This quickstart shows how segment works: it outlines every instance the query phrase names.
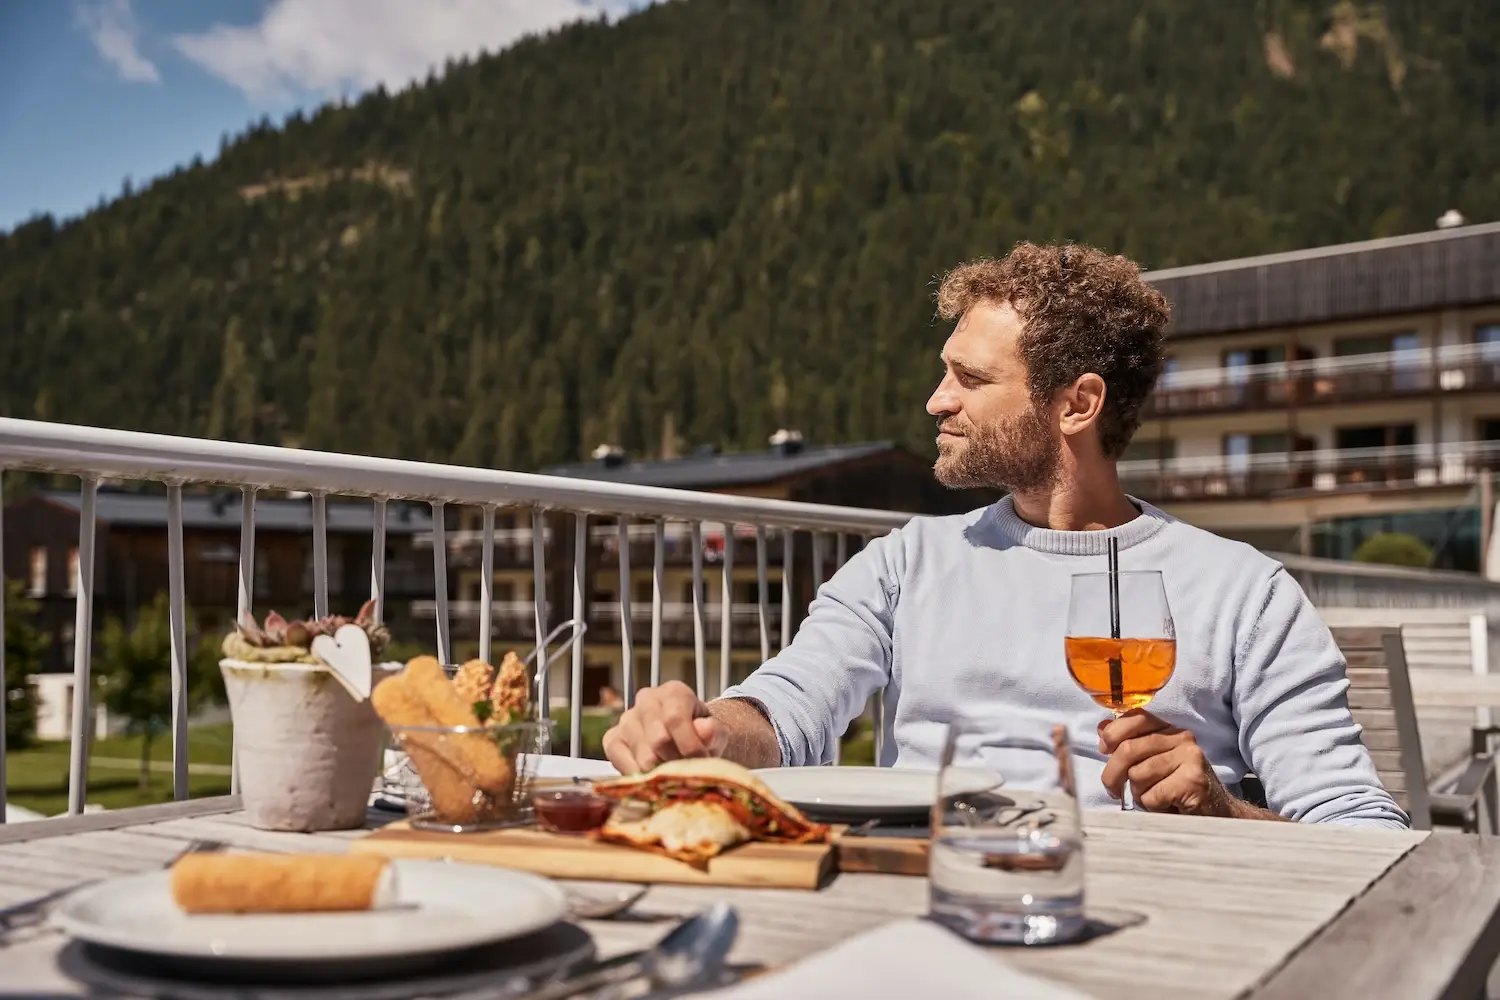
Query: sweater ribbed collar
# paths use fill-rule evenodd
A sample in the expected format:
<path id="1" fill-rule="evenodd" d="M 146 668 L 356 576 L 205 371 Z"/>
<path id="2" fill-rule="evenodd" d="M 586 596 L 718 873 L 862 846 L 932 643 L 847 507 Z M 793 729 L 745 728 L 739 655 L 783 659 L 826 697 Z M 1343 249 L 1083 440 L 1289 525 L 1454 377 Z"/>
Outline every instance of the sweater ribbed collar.
<path id="1" fill-rule="evenodd" d="M 1156 535 L 1173 519 L 1164 512 L 1134 497 L 1127 498 L 1141 513 L 1125 524 L 1110 529 L 1069 531 L 1037 527 L 1025 521 L 1015 512 L 1012 497 L 1006 496 L 992 507 L 991 520 L 999 534 L 1008 541 L 1038 551 L 1067 555 L 1102 555 L 1108 552 L 1108 539 L 1115 537 L 1121 550 L 1141 543 Z"/>

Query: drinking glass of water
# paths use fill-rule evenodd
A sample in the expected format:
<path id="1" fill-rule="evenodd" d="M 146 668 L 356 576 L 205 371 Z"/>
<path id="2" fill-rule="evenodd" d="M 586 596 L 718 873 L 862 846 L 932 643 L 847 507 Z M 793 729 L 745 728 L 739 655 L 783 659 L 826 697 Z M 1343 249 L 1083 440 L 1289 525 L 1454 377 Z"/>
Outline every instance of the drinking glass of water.
<path id="1" fill-rule="evenodd" d="M 945 743 L 933 812 L 929 870 L 931 917 L 965 937 L 982 942 L 1032 945 L 1059 943 L 1079 937 L 1085 929 L 1083 840 L 1070 745 L 1065 727 L 1036 727 L 1033 732 L 998 732 L 979 723 L 953 723 Z M 1006 781 L 998 786 L 987 761 L 1006 761 Z"/>

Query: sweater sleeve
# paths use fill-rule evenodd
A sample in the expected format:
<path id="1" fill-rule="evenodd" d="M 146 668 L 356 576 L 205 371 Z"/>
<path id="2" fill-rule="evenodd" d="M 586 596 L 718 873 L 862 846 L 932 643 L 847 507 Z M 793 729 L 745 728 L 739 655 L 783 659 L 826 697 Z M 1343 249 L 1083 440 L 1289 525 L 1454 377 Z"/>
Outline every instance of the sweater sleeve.
<path id="1" fill-rule="evenodd" d="M 1328 629 L 1296 581 L 1281 567 L 1259 588 L 1240 627 L 1233 699 L 1242 756 L 1263 783 L 1270 809 L 1291 820 L 1406 829 L 1410 821 L 1382 786 L 1349 708 L 1346 664 Z"/>
<path id="2" fill-rule="evenodd" d="M 750 699 L 760 704 L 776 731 L 783 766 L 832 764 L 837 740 L 865 708 L 871 695 L 885 687 L 891 675 L 894 613 L 903 559 L 900 530 L 870 543 L 843 566 L 820 589 L 792 643 L 762 665 L 741 684 L 727 689 L 721 697 Z"/>

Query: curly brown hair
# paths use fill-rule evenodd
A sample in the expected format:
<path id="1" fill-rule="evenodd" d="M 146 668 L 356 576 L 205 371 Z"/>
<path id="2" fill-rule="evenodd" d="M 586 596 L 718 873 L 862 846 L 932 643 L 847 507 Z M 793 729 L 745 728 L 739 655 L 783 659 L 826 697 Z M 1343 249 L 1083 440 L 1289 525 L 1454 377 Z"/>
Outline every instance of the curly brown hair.
<path id="1" fill-rule="evenodd" d="M 1099 424 L 1100 445 L 1105 455 L 1118 460 L 1141 422 L 1141 410 L 1160 373 L 1164 356 L 1164 331 L 1171 309 L 1162 294 L 1141 279 L 1141 267 L 1126 258 L 1081 245 L 1042 246 L 1021 242 L 1002 260 L 983 258 L 957 266 L 942 279 L 937 295 L 938 313 L 946 320 L 955 320 L 977 302 L 1011 303 L 1025 323 L 1019 350 L 1027 366 L 1029 390 L 1037 403 L 1049 402 L 1057 390 L 1067 386 L 1086 373 L 1096 373 L 1105 381 L 1106 393 Z"/>

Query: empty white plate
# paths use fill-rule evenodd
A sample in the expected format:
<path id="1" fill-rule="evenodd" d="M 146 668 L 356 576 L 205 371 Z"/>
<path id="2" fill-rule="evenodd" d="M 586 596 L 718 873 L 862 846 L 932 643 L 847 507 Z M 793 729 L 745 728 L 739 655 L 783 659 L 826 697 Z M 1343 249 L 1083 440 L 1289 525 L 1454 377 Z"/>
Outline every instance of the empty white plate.
<path id="1" fill-rule="evenodd" d="M 67 933 L 86 942 L 136 952 L 181 958 L 272 961 L 384 959 L 456 950 L 514 938 L 551 926 L 565 916 L 566 901 L 558 885 L 537 876 L 500 868 L 431 861 L 394 861 L 396 902 L 391 907 L 363 912 L 287 914 L 193 915 L 182 913 L 170 895 L 170 871 L 164 870 L 109 879 L 78 890 L 57 904 L 52 921 Z"/>
<path id="2" fill-rule="evenodd" d="M 762 769 L 754 772 L 777 796 L 801 809 L 817 815 L 853 818 L 871 818 L 925 814 L 937 797 L 937 772 L 919 769 L 838 766 Z M 950 793 L 975 793 L 1002 785 L 1003 777 L 997 772 L 982 768 L 951 768 L 948 789 Z"/>

